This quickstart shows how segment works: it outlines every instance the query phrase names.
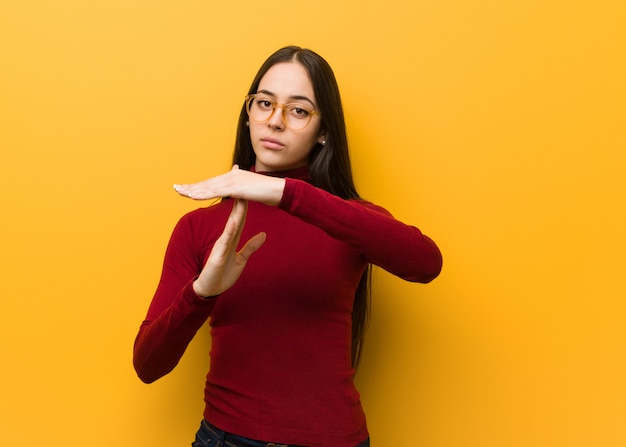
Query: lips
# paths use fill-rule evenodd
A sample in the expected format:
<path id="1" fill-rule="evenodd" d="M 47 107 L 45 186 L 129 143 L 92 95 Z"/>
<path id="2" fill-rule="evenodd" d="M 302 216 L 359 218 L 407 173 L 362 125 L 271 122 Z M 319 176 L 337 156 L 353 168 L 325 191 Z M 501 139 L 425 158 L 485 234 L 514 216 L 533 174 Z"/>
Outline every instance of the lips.
<path id="1" fill-rule="evenodd" d="M 284 144 L 280 141 L 276 139 L 269 137 L 265 137 L 260 140 L 263 147 L 273 150 L 279 150 L 283 148 Z"/>

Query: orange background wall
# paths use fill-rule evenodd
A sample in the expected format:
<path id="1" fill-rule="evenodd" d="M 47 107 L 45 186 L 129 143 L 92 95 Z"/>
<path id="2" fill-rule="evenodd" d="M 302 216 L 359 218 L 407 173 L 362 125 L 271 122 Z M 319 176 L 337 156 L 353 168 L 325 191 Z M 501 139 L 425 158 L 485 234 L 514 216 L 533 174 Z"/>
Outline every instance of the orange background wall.
<path id="1" fill-rule="evenodd" d="M 375 275 L 373 318 L 358 380 L 375 446 L 476 447 L 626 446 L 625 324 L 626 180 L 626 15 L 623 0 L 401 1 L 238 2 L 109 0 L 3 1 L 0 5 L 0 275 L 0 359 L 0 445 L 13 446 L 37 443 L 56 446 L 188 446 L 201 416 L 208 333 L 202 330 L 173 374 L 148 387 L 136 379 L 131 363 L 131 345 L 157 282 L 166 241 L 178 217 L 199 205 L 179 197 L 170 189 L 173 183 L 199 180 L 228 170 L 237 112 L 253 74 L 266 56 L 282 45 L 295 43 L 315 49 L 330 60 L 343 91 L 356 178 L 362 194 L 435 238 L 446 257 L 443 275 L 429 286 L 407 284 L 379 270 Z"/>

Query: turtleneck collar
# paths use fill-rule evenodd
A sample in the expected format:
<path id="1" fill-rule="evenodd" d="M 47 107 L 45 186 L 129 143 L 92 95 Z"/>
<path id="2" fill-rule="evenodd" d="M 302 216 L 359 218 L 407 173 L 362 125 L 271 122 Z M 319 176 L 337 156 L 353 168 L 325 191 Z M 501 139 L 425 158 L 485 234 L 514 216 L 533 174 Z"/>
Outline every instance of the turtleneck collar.
<path id="1" fill-rule="evenodd" d="M 257 171 L 253 165 L 250 169 L 251 172 L 256 172 L 260 174 L 269 176 L 273 177 L 286 178 L 290 178 L 294 179 L 303 180 L 310 183 L 309 165 L 305 165 L 305 166 L 293 169 L 281 171 Z"/>

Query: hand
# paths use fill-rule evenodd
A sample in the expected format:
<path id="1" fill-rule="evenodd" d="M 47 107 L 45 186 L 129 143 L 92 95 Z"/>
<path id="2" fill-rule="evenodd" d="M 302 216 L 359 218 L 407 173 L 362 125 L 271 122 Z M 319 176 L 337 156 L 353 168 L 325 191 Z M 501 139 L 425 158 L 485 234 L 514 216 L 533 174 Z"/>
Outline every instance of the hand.
<path id="1" fill-rule="evenodd" d="M 229 289 L 239 278 L 248 260 L 253 253 L 262 246 L 266 239 L 266 234 L 262 232 L 249 239 L 240 251 L 235 252 L 240 239 L 247 213 L 247 202 L 243 200 L 235 200 L 233 207 L 223 232 L 214 245 L 203 269 L 199 276 L 193 283 L 193 288 L 196 294 L 203 297 L 214 296 L 218 295 Z"/>
<path id="2" fill-rule="evenodd" d="M 228 197 L 262 203 L 268 205 L 275 206 L 279 204 L 282 198 L 285 185 L 285 180 L 281 178 L 272 177 L 240 169 L 236 164 L 230 171 L 222 175 L 194 184 L 174 185 L 174 189 L 181 195 L 197 200 L 204 200 Z"/>

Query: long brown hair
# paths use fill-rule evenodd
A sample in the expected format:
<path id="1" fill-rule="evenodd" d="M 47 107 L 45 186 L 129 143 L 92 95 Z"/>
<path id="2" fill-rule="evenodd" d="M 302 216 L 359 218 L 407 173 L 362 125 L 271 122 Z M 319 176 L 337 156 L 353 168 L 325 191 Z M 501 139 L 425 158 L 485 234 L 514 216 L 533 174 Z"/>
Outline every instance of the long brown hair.
<path id="1" fill-rule="evenodd" d="M 256 93 L 261 80 L 271 67 L 280 62 L 298 62 L 306 69 L 312 83 L 322 121 L 322 127 L 326 141 L 324 145 L 317 143 L 311 153 L 309 163 L 309 173 L 313 185 L 345 199 L 359 199 L 353 180 L 350 161 L 344 115 L 339 91 L 336 79 L 330 66 L 323 58 L 313 51 L 295 46 L 290 46 L 278 50 L 265 61 L 259 70 L 250 87 L 248 94 Z M 371 265 L 367 265 L 356 290 L 352 313 L 352 338 L 351 361 L 355 369 L 359 364 L 367 322 L 369 318 L 370 298 Z M 237 164 L 243 169 L 250 169 L 256 162 L 248 128 L 246 124 L 248 118 L 244 103 L 241 110 L 237 130 L 237 135 L 233 157 L 233 164 Z"/>

